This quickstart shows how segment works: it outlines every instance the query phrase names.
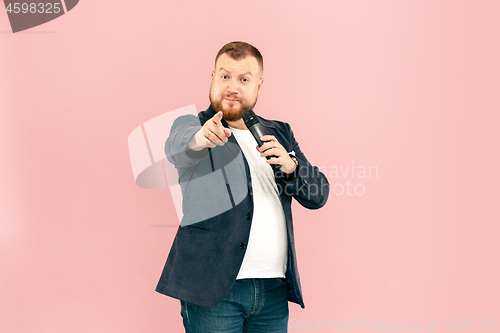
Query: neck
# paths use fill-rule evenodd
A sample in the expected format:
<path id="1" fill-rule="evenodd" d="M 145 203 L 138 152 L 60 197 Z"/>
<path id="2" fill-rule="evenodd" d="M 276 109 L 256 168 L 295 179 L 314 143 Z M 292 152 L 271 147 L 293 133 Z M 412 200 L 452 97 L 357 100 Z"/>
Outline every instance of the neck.
<path id="1" fill-rule="evenodd" d="M 239 119 L 235 121 L 227 121 L 226 119 L 227 124 L 232 127 L 241 130 L 247 130 L 247 128 L 242 118 Z"/>

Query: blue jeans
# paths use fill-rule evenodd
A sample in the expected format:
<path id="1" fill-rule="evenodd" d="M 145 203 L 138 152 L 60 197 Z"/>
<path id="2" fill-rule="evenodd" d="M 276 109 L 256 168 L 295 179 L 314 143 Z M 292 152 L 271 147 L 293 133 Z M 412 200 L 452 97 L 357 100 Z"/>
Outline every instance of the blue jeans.
<path id="1" fill-rule="evenodd" d="M 289 309 L 288 311 L 287 289 L 285 279 L 281 278 L 271 278 L 257 279 L 244 279 L 236 280 L 228 295 L 215 307 L 205 307 L 181 301 L 181 314 L 183 318 L 183 323 L 187 333 L 283 333 L 287 331 Z"/>

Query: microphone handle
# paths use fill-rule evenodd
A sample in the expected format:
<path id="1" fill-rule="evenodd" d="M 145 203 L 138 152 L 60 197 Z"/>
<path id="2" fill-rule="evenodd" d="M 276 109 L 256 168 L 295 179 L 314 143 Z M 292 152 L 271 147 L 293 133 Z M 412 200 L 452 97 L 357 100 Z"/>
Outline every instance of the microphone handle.
<path id="1" fill-rule="evenodd" d="M 261 127 L 259 123 L 252 125 L 249 129 L 251 133 L 254 137 L 257 142 L 259 147 L 261 147 L 264 143 L 260 138 L 265 135 L 263 132 Z"/>
<path id="2" fill-rule="evenodd" d="M 248 128 L 254 137 L 257 142 L 259 147 L 261 147 L 264 143 L 260 138 L 265 135 L 262 130 L 262 128 L 260 125 L 260 123 L 256 123 Z M 274 170 L 276 171 L 282 168 L 280 164 L 270 164 L 273 169 Z M 267 159 L 274 158 L 276 158 L 276 156 L 266 156 Z"/>

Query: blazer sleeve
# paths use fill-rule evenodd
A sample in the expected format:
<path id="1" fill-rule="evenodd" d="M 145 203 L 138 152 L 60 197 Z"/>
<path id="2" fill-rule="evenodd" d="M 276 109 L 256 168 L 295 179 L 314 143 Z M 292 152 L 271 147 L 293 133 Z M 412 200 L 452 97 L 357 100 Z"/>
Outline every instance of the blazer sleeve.
<path id="1" fill-rule="evenodd" d="M 296 176 L 294 179 L 290 180 L 281 173 L 276 179 L 281 182 L 285 195 L 293 196 L 302 206 L 311 209 L 317 209 L 323 207 L 326 203 L 329 197 L 330 185 L 325 175 L 319 171 L 319 168 L 310 164 L 310 163 L 302 151 L 298 143 L 295 139 L 293 132 L 289 124 L 285 123 L 290 140 L 290 151 L 295 152 L 295 156 L 299 162 L 298 171 L 295 172 Z"/>
<path id="2" fill-rule="evenodd" d="M 194 136 L 201 128 L 200 119 L 193 115 L 185 115 L 177 118 L 174 122 L 171 128 L 170 134 L 165 143 L 165 154 L 168 160 L 178 169 L 187 169 L 195 165 L 203 158 L 207 156 L 208 150 L 207 148 L 203 149 L 200 151 L 194 151 L 187 148 L 187 144 L 191 141 Z"/>

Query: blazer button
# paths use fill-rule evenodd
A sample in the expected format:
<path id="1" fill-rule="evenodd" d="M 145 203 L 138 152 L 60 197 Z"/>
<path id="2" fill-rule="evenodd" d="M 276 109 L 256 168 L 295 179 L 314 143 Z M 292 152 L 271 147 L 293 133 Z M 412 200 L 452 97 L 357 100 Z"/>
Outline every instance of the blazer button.
<path id="1" fill-rule="evenodd" d="M 245 249 L 246 245 L 245 243 L 240 243 L 239 247 L 242 249 Z"/>
<path id="2" fill-rule="evenodd" d="M 246 219 L 249 220 L 252 218 L 252 214 L 250 212 L 246 214 Z"/>

